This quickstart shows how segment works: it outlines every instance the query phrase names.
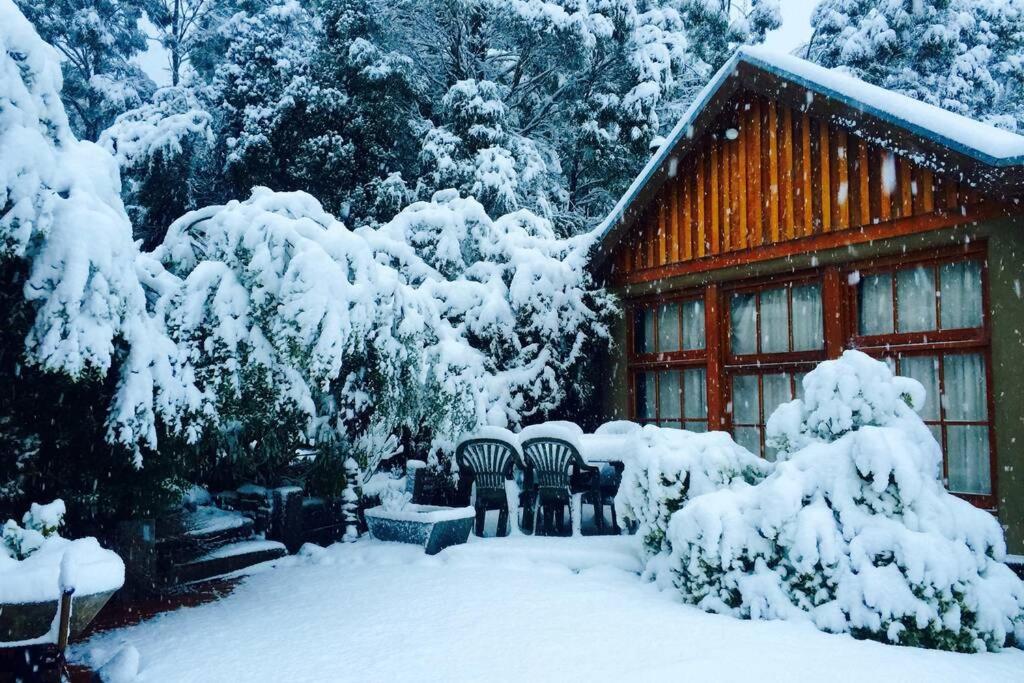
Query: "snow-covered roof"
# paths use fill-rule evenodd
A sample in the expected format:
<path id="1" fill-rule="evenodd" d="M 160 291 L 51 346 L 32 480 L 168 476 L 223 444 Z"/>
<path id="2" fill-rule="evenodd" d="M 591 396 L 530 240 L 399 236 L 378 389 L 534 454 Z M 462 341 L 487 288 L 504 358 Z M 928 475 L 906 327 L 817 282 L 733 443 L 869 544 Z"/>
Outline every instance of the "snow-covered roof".
<path id="1" fill-rule="evenodd" d="M 795 56 L 755 46 L 744 46 L 739 49 L 700 92 L 668 136 L 609 214 L 594 230 L 596 242 L 601 243 L 624 218 L 628 209 L 641 192 L 675 152 L 684 139 L 693 137 L 695 124 L 710 102 L 738 71 L 741 65 L 748 65 L 835 101 L 937 145 L 970 158 L 987 166 L 999 168 L 1024 165 L 1024 136 L 1013 133 L 871 84 L 836 70 L 826 68 Z"/>

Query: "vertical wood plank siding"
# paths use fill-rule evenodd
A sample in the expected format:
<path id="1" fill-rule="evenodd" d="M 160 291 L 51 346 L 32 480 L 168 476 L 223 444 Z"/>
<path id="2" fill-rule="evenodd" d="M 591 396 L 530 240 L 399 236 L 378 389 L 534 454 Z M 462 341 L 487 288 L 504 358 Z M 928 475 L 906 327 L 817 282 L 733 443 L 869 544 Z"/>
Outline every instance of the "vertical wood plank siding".
<path id="1" fill-rule="evenodd" d="M 727 114 L 676 166 L 676 174 L 667 181 L 629 236 L 620 242 L 615 255 L 616 273 L 619 278 L 644 270 L 840 231 L 852 231 L 866 226 L 953 209 L 982 201 L 977 193 L 951 177 L 942 177 L 829 122 L 816 120 L 799 110 L 757 95 L 742 95 Z M 738 133 L 731 139 L 724 133 L 731 128 Z"/>

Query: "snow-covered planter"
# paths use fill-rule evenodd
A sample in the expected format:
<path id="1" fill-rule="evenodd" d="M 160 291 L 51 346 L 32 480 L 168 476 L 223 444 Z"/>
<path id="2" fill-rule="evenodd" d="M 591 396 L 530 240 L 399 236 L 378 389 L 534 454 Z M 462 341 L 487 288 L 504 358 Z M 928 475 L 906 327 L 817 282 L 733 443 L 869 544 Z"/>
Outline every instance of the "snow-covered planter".
<path id="1" fill-rule="evenodd" d="M 598 435 L 616 432 L 621 436 L 629 436 L 632 451 L 624 458 L 625 466 L 615 503 L 618 516 L 628 524 L 635 524 L 648 554 L 655 556 L 665 550 L 665 540 L 670 516 L 695 497 L 727 486 L 736 481 L 754 482 L 762 480 L 770 471 L 771 464 L 738 445 L 724 432 L 697 433 L 648 425 L 642 427 L 616 421 L 597 429 Z"/>
<path id="2" fill-rule="evenodd" d="M 946 492 L 939 479 L 942 451 L 913 408 L 923 405 L 924 389 L 914 380 L 892 376 L 888 366 L 857 351 L 847 351 L 840 359 L 823 363 L 804 379 L 805 398 L 780 407 L 768 422 L 769 439 L 784 448 L 774 472 L 758 485 L 740 484 L 695 498 L 672 517 L 667 533 L 669 577 L 687 600 L 706 610 L 746 618 L 771 619 L 809 619 L 822 630 L 900 644 L 959 651 L 979 651 L 1024 643 L 1024 585 L 1003 562 L 1006 544 L 999 523 L 991 515 Z"/>
<path id="3" fill-rule="evenodd" d="M 386 503 L 365 511 L 365 518 L 371 534 L 378 540 L 408 543 L 422 546 L 426 554 L 433 555 L 450 546 L 465 543 L 472 529 L 475 513 L 473 507 L 448 507 L 413 504 L 406 502 L 400 506 Z"/>
<path id="4" fill-rule="evenodd" d="M 47 505 L 33 504 L 20 525 L 11 519 L 4 525 L 0 545 L 0 643 L 21 642 L 52 637 L 59 598 L 66 589 L 74 589 L 71 624 L 72 634 L 81 633 L 124 581 L 124 564 L 117 554 L 101 547 L 95 538 L 66 539 L 58 535 L 65 511 L 64 502 L 58 499 Z"/>

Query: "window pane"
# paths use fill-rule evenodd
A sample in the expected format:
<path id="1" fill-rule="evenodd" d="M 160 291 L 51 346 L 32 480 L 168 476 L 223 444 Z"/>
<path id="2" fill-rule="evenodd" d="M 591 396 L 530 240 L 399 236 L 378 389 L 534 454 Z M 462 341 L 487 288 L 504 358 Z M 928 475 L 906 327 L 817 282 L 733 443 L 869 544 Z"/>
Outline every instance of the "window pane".
<path id="1" fill-rule="evenodd" d="M 658 411 L 660 419 L 672 419 L 677 420 L 681 417 L 680 394 L 680 371 L 667 371 L 658 373 L 658 390 L 659 398 Z"/>
<path id="2" fill-rule="evenodd" d="M 987 398 L 985 368 L 981 354 L 956 354 L 944 356 L 944 389 L 943 404 L 946 420 L 985 420 L 987 416 Z"/>
<path id="3" fill-rule="evenodd" d="M 927 393 L 924 409 L 920 413 L 924 420 L 940 420 L 939 403 L 938 356 L 907 356 L 900 359 L 900 375 L 915 379 L 922 384 Z"/>
<path id="4" fill-rule="evenodd" d="M 731 349 L 733 354 L 749 354 L 756 353 L 756 300 L 755 295 L 747 294 L 733 294 L 730 309 L 731 329 Z"/>
<path id="5" fill-rule="evenodd" d="M 794 286 L 792 291 L 793 303 L 792 321 L 793 329 L 793 351 L 817 350 L 824 348 L 823 327 L 823 315 L 820 284 Z"/>
<path id="6" fill-rule="evenodd" d="M 678 304 L 674 303 L 659 305 L 658 312 L 658 352 L 679 351 L 679 309 Z"/>
<path id="7" fill-rule="evenodd" d="M 754 375 L 736 375 L 733 379 L 733 422 L 741 424 L 755 424 L 759 422 L 758 376 Z"/>
<path id="8" fill-rule="evenodd" d="M 897 271 L 897 311 L 899 332 L 923 331 L 936 329 L 935 291 L 934 269 L 929 266 L 913 267 Z"/>
<path id="9" fill-rule="evenodd" d="M 703 433 L 708 431 L 708 427 L 706 422 L 696 421 L 685 421 L 684 424 L 684 429 L 693 432 L 699 433 Z"/>
<path id="10" fill-rule="evenodd" d="M 786 288 L 765 290 L 761 294 L 761 353 L 784 352 L 789 350 L 788 292 Z"/>
<path id="11" fill-rule="evenodd" d="M 760 442 L 760 428 L 756 427 L 736 427 L 734 430 L 734 439 L 736 443 L 745 448 L 756 455 L 761 455 Z"/>
<path id="12" fill-rule="evenodd" d="M 952 329 L 981 327 L 982 322 L 982 284 L 980 263 L 976 261 L 962 261 L 945 264 L 940 268 L 941 294 L 940 304 L 942 329 Z"/>
<path id="13" fill-rule="evenodd" d="M 787 373 L 780 373 L 776 374 L 767 374 L 762 377 L 763 399 L 763 413 L 766 420 L 779 405 L 788 402 L 792 399 L 792 395 L 790 383 L 790 375 Z"/>
<path id="14" fill-rule="evenodd" d="M 690 368 L 683 371 L 684 391 L 684 418 L 690 418 L 707 419 L 706 389 L 706 368 Z"/>
<path id="15" fill-rule="evenodd" d="M 861 335 L 872 335 L 893 333 L 893 325 L 892 278 L 890 274 L 865 275 L 861 280 L 858 292 L 859 300 L 858 304 L 859 330 Z"/>
<path id="16" fill-rule="evenodd" d="M 652 309 L 638 307 L 635 309 L 634 326 L 634 352 L 640 354 L 654 352 L 654 322 Z"/>
<path id="17" fill-rule="evenodd" d="M 991 490 L 990 465 L 988 428 L 984 426 L 947 426 L 947 434 L 948 486 L 949 490 L 962 493 L 990 494 Z"/>
<path id="18" fill-rule="evenodd" d="M 641 372 L 635 374 L 635 387 L 636 413 L 637 419 L 641 421 L 654 419 L 655 403 L 655 393 L 654 378 L 652 373 Z"/>
<path id="19" fill-rule="evenodd" d="M 696 350 L 705 348 L 705 316 L 703 300 L 698 299 L 682 303 L 683 315 L 683 350 Z"/>

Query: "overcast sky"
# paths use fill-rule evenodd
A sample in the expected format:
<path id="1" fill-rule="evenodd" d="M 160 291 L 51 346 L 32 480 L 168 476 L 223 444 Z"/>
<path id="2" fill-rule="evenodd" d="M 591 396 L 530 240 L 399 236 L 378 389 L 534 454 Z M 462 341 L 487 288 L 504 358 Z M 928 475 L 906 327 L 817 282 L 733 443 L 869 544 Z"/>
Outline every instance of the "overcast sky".
<path id="1" fill-rule="evenodd" d="M 780 0 L 783 23 L 780 28 L 768 34 L 765 45 L 773 49 L 788 53 L 808 41 L 811 35 L 810 16 L 818 0 Z M 168 61 L 166 51 L 154 40 L 149 40 L 150 49 L 134 59 L 159 86 L 169 85 Z M 155 34 L 154 27 L 144 18 L 141 25 L 150 36 Z"/>

